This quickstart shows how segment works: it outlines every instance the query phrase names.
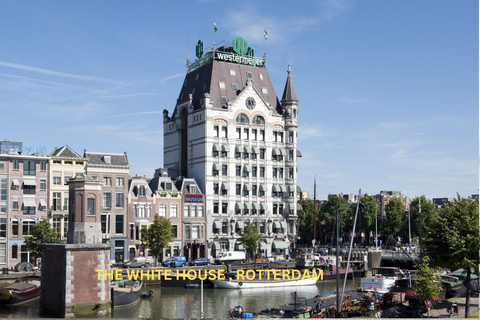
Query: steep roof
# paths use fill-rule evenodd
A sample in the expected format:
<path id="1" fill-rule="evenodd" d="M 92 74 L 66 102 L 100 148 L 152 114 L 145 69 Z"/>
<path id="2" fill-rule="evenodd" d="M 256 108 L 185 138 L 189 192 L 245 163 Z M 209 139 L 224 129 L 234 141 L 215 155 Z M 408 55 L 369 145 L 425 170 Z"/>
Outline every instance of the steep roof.
<path id="1" fill-rule="evenodd" d="M 296 96 L 294 88 L 292 79 L 291 78 L 291 71 L 290 64 L 289 64 L 287 72 L 288 72 L 287 80 L 285 86 L 282 98 L 282 100 L 298 101 Z"/>
<path id="2" fill-rule="evenodd" d="M 110 153 L 87 152 L 85 149 L 84 156 L 84 157 L 88 159 L 88 162 L 91 166 L 92 164 L 101 165 L 123 166 L 127 166 L 129 165 L 127 156 L 126 151 L 124 154 Z M 110 161 L 108 161 L 108 156 L 109 158 Z"/>
<path id="3" fill-rule="evenodd" d="M 57 157 L 76 158 L 83 158 L 80 155 L 68 146 L 66 145 L 62 146 L 64 147 L 58 148 L 57 148 L 48 155 L 51 157 Z"/>
<path id="4" fill-rule="evenodd" d="M 282 114 L 282 109 L 274 88 L 266 68 L 217 60 L 213 59 L 197 69 L 187 74 L 183 85 L 177 100 L 177 105 L 184 103 L 189 101 L 189 95 L 192 94 L 192 102 L 194 109 L 200 108 L 203 102 L 204 93 L 210 94 L 210 98 L 214 108 L 222 109 L 222 97 L 226 97 L 230 101 L 235 99 L 240 91 L 246 87 L 246 81 L 249 73 L 251 74 L 251 78 L 254 82 L 254 87 L 266 102 L 270 103 L 273 110 L 273 114 Z M 216 50 L 231 53 L 232 47 L 221 47 Z M 225 89 L 221 89 L 219 85 L 220 81 L 225 84 Z M 237 90 L 233 89 L 233 84 L 237 84 Z M 267 93 L 264 93 L 263 87 Z"/>

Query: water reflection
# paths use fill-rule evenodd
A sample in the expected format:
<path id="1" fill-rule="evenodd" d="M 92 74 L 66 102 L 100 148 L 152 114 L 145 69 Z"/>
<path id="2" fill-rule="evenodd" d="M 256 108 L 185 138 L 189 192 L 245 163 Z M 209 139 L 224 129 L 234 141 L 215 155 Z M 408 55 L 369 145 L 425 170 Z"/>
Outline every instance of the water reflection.
<path id="1" fill-rule="evenodd" d="M 229 307 L 240 305 L 248 312 L 258 312 L 268 307 L 277 307 L 292 303 L 291 292 L 296 291 L 299 297 L 311 298 L 317 295 L 327 295 L 335 292 L 335 281 L 322 281 L 312 286 L 276 288 L 236 289 L 222 289 L 204 288 L 204 312 L 205 318 L 226 318 Z M 200 296 L 202 291 L 198 288 L 194 289 L 176 288 L 164 288 L 149 286 L 144 291 L 150 290 L 154 291 L 154 298 L 144 299 L 134 306 L 115 310 L 111 316 L 115 318 L 200 318 Z M 39 300 L 35 301 L 21 306 L 0 309 L 0 318 L 39 318 Z M 356 288 L 361 280 L 357 279 L 354 284 L 350 279 L 347 284 L 347 289 Z"/>

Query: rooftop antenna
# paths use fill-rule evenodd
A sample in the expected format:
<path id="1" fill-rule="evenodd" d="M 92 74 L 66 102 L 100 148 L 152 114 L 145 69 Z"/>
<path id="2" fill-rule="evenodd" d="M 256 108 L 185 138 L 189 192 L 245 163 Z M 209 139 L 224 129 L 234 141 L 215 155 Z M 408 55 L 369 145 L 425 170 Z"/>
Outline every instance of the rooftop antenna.
<path id="1" fill-rule="evenodd" d="M 266 54 L 267 56 L 265 49 L 265 43 L 268 37 L 268 35 L 266 30 L 265 27 L 263 31 L 264 35 L 263 48 L 264 53 L 263 57 L 266 62 Z"/>

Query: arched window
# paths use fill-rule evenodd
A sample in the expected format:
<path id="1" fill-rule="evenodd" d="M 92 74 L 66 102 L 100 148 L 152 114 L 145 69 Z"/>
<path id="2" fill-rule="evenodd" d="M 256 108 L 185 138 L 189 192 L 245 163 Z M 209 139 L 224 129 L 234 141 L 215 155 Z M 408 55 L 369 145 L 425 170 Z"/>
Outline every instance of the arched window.
<path id="1" fill-rule="evenodd" d="M 265 123 L 265 121 L 263 117 L 261 116 L 255 116 L 253 119 L 253 124 L 255 124 L 264 125 Z"/>
<path id="2" fill-rule="evenodd" d="M 249 122 L 249 118 L 244 114 L 239 114 L 236 119 L 236 122 L 239 123 L 244 123 L 248 124 Z"/>

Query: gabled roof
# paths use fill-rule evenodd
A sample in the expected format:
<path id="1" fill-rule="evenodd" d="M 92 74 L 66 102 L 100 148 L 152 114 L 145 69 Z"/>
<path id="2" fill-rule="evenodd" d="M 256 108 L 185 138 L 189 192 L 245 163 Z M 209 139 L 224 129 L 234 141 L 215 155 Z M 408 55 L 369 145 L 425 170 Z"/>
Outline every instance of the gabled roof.
<path id="1" fill-rule="evenodd" d="M 288 74 L 286 84 L 284 90 L 283 96 L 282 97 L 282 101 L 284 100 L 289 101 L 287 100 L 294 101 L 298 101 L 296 96 L 294 88 L 292 79 L 291 78 L 291 72 L 290 63 L 287 70 Z"/>
<path id="2" fill-rule="evenodd" d="M 80 155 L 68 146 L 66 145 L 62 146 L 64 147 L 58 148 L 57 148 L 48 155 L 51 157 L 56 157 L 75 158 L 83 158 Z"/>
<path id="3" fill-rule="evenodd" d="M 123 154 L 111 153 L 107 153 L 87 152 L 85 149 L 84 156 L 84 157 L 88 159 L 88 163 L 91 165 L 93 164 L 100 165 L 123 166 L 128 166 L 128 160 L 126 152 Z M 110 161 L 107 160 L 109 159 Z"/>
<path id="4" fill-rule="evenodd" d="M 225 97 L 230 101 L 234 100 L 240 92 L 246 87 L 247 73 L 251 73 L 255 90 L 262 96 L 263 100 L 270 104 L 274 115 L 279 115 L 283 112 L 267 70 L 266 68 L 257 67 L 241 64 L 216 60 L 211 61 L 186 75 L 183 85 L 177 100 L 177 105 L 185 103 L 189 101 L 189 95 L 192 94 L 192 103 L 195 110 L 201 108 L 205 92 L 210 94 L 210 100 L 214 108 L 222 109 L 222 103 L 221 97 Z M 232 47 L 219 47 L 218 51 L 230 52 Z M 219 82 L 225 83 L 225 89 L 220 89 Z M 236 84 L 238 89 L 234 90 L 231 84 Z M 234 70 L 235 74 L 233 77 L 230 73 L 230 70 Z M 266 94 L 263 93 L 262 88 L 266 89 Z M 172 117 L 175 117 L 176 111 L 175 109 Z"/>
<path id="5" fill-rule="evenodd" d="M 145 194 L 147 197 L 151 197 L 153 193 L 146 178 L 132 178 L 130 183 L 129 192 L 130 196 L 135 197 L 139 196 L 138 195 L 138 190 L 140 186 L 145 186 Z"/>
<path id="6" fill-rule="evenodd" d="M 170 177 L 165 177 L 159 176 L 159 177 L 152 179 L 149 184 L 150 187 L 153 192 L 158 191 L 178 191 L 178 190 L 175 184 L 171 179 Z M 165 190 L 164 185 L 165 187 L 165 183 L 171 183 L 172 187 L 172 190 Z"/>

